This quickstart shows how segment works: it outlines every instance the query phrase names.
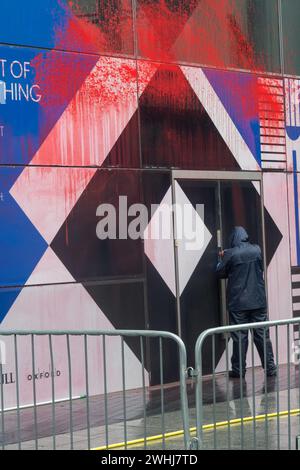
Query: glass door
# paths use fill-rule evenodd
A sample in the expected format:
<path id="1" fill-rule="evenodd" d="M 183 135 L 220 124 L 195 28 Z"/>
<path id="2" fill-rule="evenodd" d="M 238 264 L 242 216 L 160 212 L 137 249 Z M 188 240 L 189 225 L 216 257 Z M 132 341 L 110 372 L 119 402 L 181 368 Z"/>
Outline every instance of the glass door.
<path id="1" fill-rule="evenodd" d="M 226 297 L 225 293 L 226 289 L 225 281 L 218 280 L 215 272 L 218 259 L 218 252 L 220 248 L 228 248 L 228 241 L 230 233 L 235 226 L 243 226 L 249 234 L 249 238 L 252 243 L 259 244 L 264 252 L 264 239 L 263 202 L 261 198 L 261 174 L 222 172 L 177 172 L 173 173 L 174 225 L 176 273 L 177 313 L 178 334 L 182 337 L 187 347 L 189 365 L 193 362 L 193 358 L 195 342 L 200 333 L 205 329 L 227 324 Z M 221 340 L 216 346 L 216 358 L 221 357 L 224 349 L 224 345 Z M 206 373 L 210 373 L 211 365 L 208 360 Z M 207 358 L 212 356 L 207 349 Z"/>

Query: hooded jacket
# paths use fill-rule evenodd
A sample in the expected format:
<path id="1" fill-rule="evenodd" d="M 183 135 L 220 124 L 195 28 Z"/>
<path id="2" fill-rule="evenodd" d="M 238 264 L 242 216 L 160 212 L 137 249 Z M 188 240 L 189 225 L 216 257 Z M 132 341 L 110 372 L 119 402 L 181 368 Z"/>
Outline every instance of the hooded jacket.
<path id="1" fill-rule="evenodd" d="M 260 246 L 249 243 L 248 235 L 246 231 L 243 227 L 235 227 L 230 237 L 230 249 L 225 250 L 223 259 L 217 264 L 217 275 L 221 278 L 228 278 L 227 291 L 227 306 L 229 311 L 238 311 L 259 309 L 266 307 L 266 302 L 265 285 L 263 275 L 263 264 Z"/>

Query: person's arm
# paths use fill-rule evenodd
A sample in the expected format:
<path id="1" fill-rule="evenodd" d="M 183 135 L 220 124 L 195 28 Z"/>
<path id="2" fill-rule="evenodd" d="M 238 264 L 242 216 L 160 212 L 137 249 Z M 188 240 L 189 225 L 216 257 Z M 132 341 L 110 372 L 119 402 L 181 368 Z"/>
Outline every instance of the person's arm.
<path id="1" fill-rule="evenodd" d="M 228 276 L 229 264 L 230 266 L 231 253 L 229 250 L 225 250 L 223 253 L 222 259 L 218 262 L 216 270 L 217 276 L 220 278 L 227 278 Z"/>
<path id="2" fill-rule="evenodd" d="M 258 247 L 259 249 L 259 253 L 258 260 L 259 266 L 262 272 L 264 272 L 264 265 L 261 251 L 260 247 Z"/>

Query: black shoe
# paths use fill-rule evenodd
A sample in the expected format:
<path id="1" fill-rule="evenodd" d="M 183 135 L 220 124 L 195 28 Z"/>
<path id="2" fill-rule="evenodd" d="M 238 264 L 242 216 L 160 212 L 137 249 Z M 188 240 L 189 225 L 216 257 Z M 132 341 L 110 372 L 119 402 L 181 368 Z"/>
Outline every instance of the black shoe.
<path id="1" fill-rule="evenodd" d="M 244 380 L 245 376 L 245 374 L 244 372 L 241 376 L 240 373 L 235 372 L 233 371 L 229 371 L 229 378 L 237 378 L 235 379 L 243 378 Z"/>
<path id="2" fill-rule="evenodd" d="M 274 368 L 267 370 L 267 376 L 269 377 L 273 377 L 277 376 L 277 369 L 275 366 Z"/>

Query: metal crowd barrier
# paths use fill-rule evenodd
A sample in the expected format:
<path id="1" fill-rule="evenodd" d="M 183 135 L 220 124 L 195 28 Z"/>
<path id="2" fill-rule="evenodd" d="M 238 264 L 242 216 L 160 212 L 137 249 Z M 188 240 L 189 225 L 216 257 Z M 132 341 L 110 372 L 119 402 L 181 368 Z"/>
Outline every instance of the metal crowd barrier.
<path id="1" fill-rule="evenodd" d="M 167 437 L 172 435 L 168 419 L 166 395 L 166 385 L 164 378 L 164 348 L 166 342 L 172 342 L 177 347 L 178 357 L 174 356 L 174 365 L 179 365 L 178 377 L 179 391 L 177 414 L 181 414 L 181 420 L 176 425 L 182 429 L 183 447 L 188 448 L 190 440 L 186 377 L 187 363 L 185 346 L 180 338 L 170 332 L 154 331 L 113 330 L 115 331 L 0 331 L 0 338 L 10 337 L 13 344 L 15 375 L 14 383 L 16 400 L 16 409 L 5 409 L 5 392 L 3 367 L 0 363 L 0 372 L 1 438 L 0 445 L 2 449 L 19 448 L 50 448 L 55 449 L 60 448 L 75 449 L 78 443 L 89 449 L 97 447 L 101 449 L 122 448 L 128 449 L 132 443 L 139 448 L 147 448 L 153 439 L 149 434 L 153 434 L 153 418 L 161 431 L 155 439 L 160 439 L 164 450 Z M 51 398 L 50 403 L 42 405 L 38 402 L 37 387 L 40 372 L 37 371 L 37 356 L 38 344 L 42 339 L 47 341 L 50 361 Z M 149 389 L 145 375 L 147 342 L 155 341 L 158 366 L 159 383 L 156 387 L 156 407 L 154 419 L 147 411 L 147 396 L 149 399 Z M 101 370 L 104 391 L 101 403 L 90 392 L 90 373 L 89 360 L 92 338 L 99 338 L 102 359 Z M 32 406 L 24 409 L 20 404 L 21 375 L 19 345 L 26 336 L 28 340 L 26 355 L 31 358 Z M 57 368 L 57 353 L 54 346 L 57 337 L 64 338 L 68 379 L 68 397 L 62 402 L 57 402 L 55 372 Z M 83 339 L 83 347 L 81 351 L 84 356 L 82 373 L 84 377 L 86 393 L 81 399 L 74 399 L 74 387 L 73 378 L 75 365 L 72 356 L 72 341 L 75 337 Z M 140 350 L 140 374 L 137 370 L 129 371 L 126 363 L 124 338 L 137 338 Z M 115 400 L 115 405 L 110 407 L 109 378 L 112 373 L 119 377 L 122 388 Z M 108 349 L 108 337 L 118 337 L 120 341 L 119 364 L 110 365 L 110 356 L 113 352 Z M 129 374 L 140 375 L 141 388 L 132 396 L 125 384 Z M 131 422 L 137 423 L 138 438 L 132 439 L 129 430 Z M 84 408 L 85 425 L 78 423 L 78 415 L 83 413 Z M 115 426 L 114 443 L 109 442 L 109 434 Z M 102 415 L 102 426 L 94 418 L 97 413 Z M 140 411 L 135 411 L 135 401 L 140 403 Z M 123 443 L 115 445 L 116 434 Z M 118 418 L 114 419 L 116 405 L 119 411 Z M 129 400 L 134 410 L 130 411 Z"/>
<path id="2" fill-rule="evenodd" d="M 186 348 L 181 339 L 172 333 L 159 331 L 118 330 L 112 331 L 0 331 L 1 361 L 4 355 L 14 363 L 15 377 L 11 381 L 9 390 L 15 392 L 15 406 L 11 410 L 6 405 L 8 399 L 5 381 L 10 381 L 0 362 L 0 417 L 1 435 L 0 445 L 1 449 L 22 448 L 111 449 L 150 448 L 159 442 L 162 449 L 168 448 L 170 439 L 178 439 L 170 444 L 178 448 L 222 449 L 293 448 L 299 446 L 300 424 L 300 349 L 292 350 L 292 344 L 295 334 L 300 332 L 300 317 L 292 320 L 271 321 L 210 329 L 200 334 L 195 347 L 195 369 L 187 366 Z M 250 331 L 250 366 L 245 379 L 241 376 L 229 381 L 231 333 L 237 333 L 239 340 L 239 363 L 241 371 L 242 357 L 241 333 L 246 330 Z M 278 373 L 277 377 L 268 377 L 266 370 L 266 343 L 270 329 L 274 348 L 274 354 Z M 264 342 L 264 372 L 255 359 L 254 334 L 256 329 L 262 330 Z M 59 402 L 56 379 L 61 361 L 64 361 L 67 396 Z M 150 352 L 150 342 L 156 356 L 156 387 L 150 386 L 146 376 L 149 358 L 153 361 Z M 31 405 L 23 408 L 24 357 L 29 372 Z M 172 385 L 165 376 L 166 361 L 173 362 L 177 377 L 174 387 L 176 393 L 172 395 Z M 40 377 L 48 375 L 48 403 L 42 404 L 40 398 Z M 126 342 L 135 339 L 135 369 L 130 371 L 126 355 L 130 349 Z M 81 381 L 84 385 L 84 396 L 77 397 L 75 392 L 77 378 L 75 372 L 76 367 L 81 369 Z M 196 428 L 189 428 L 189 411 L 187 388 L 189 392 L 191 409 L 195 400 Z M 39 371 L 40 351 L 49 358 L 49 371 Z M 133 389 L 127 384 L 130 377 L 139 377 L 139 388 Z M 111 375 L 118 381 L 118 390 L 111 391 Z M 5 351 L 3 338 L 10 339 L 10 351 Z M 102 393 L 95 395 L 95 379 L 98 386 L 101 381 Z M 213 374 L 205 377 L 207 365 L 211 363 Z M 167 342 L 172 345 L 172 353 L 165 354 Z M 196 387 L 187 386 L 189 379 L 196 380 Z M 98 353 L 96 357 L 93 340 L 97 342 Z M 220 359 L 224 367 L 217 369 Z M 60 340 L 59 354 L 55 348 Z M 190 439 L 191 433 L 196 433 L 196 437 Z"/>
<path id="3" fill-rule="evenodd" d="M 214 328 L 204 331 L 198 338 L 195 349 L 195 368 L 191 374 L 196 381 L 196 431 L 197 437 L 192 439 L 192 447 L 204 449 L 247 449 L 278 449 L 282 448 L 289 449 L 295 448 L 300 434 L 300 374 L 299 370 L 300 350 L 299 345 L 300 317 L 289 320 L 282 320 Z M 240 376 L 230 381 L 228 374 L 230 367 L 229 346 L 232 333 L 236 333 L 238 337 L 239 364 Z M 242 375 L 242 332 L 246 330 L 250 331 L 250 366 L 244 379 Z M 268 330 L 273 341 L 274 357 L 277 368 L 277 377 L 267 377 L 267 344 Z M 259 328 L 263 335 L 263 371 L 259 372 L 258 364 L 255 357 L 254 334 Z M 217 346 L 223 340 L 223 357 L 225 364 L 225 374 L 216 374 L 216 369 L 218 355 Z M 203 347 L 208 348 L 212 363 L 212 375 L 208 377 L 203 377 L 203 362 L 208 360 L 208 354 L 203 353 Z M 294 337 L 298 333 L 298 345 L 293 345 Z M 279 368 L 279 358 L 286 365 Z M 209 398 L 204 396 L 210 388 Z"/>

